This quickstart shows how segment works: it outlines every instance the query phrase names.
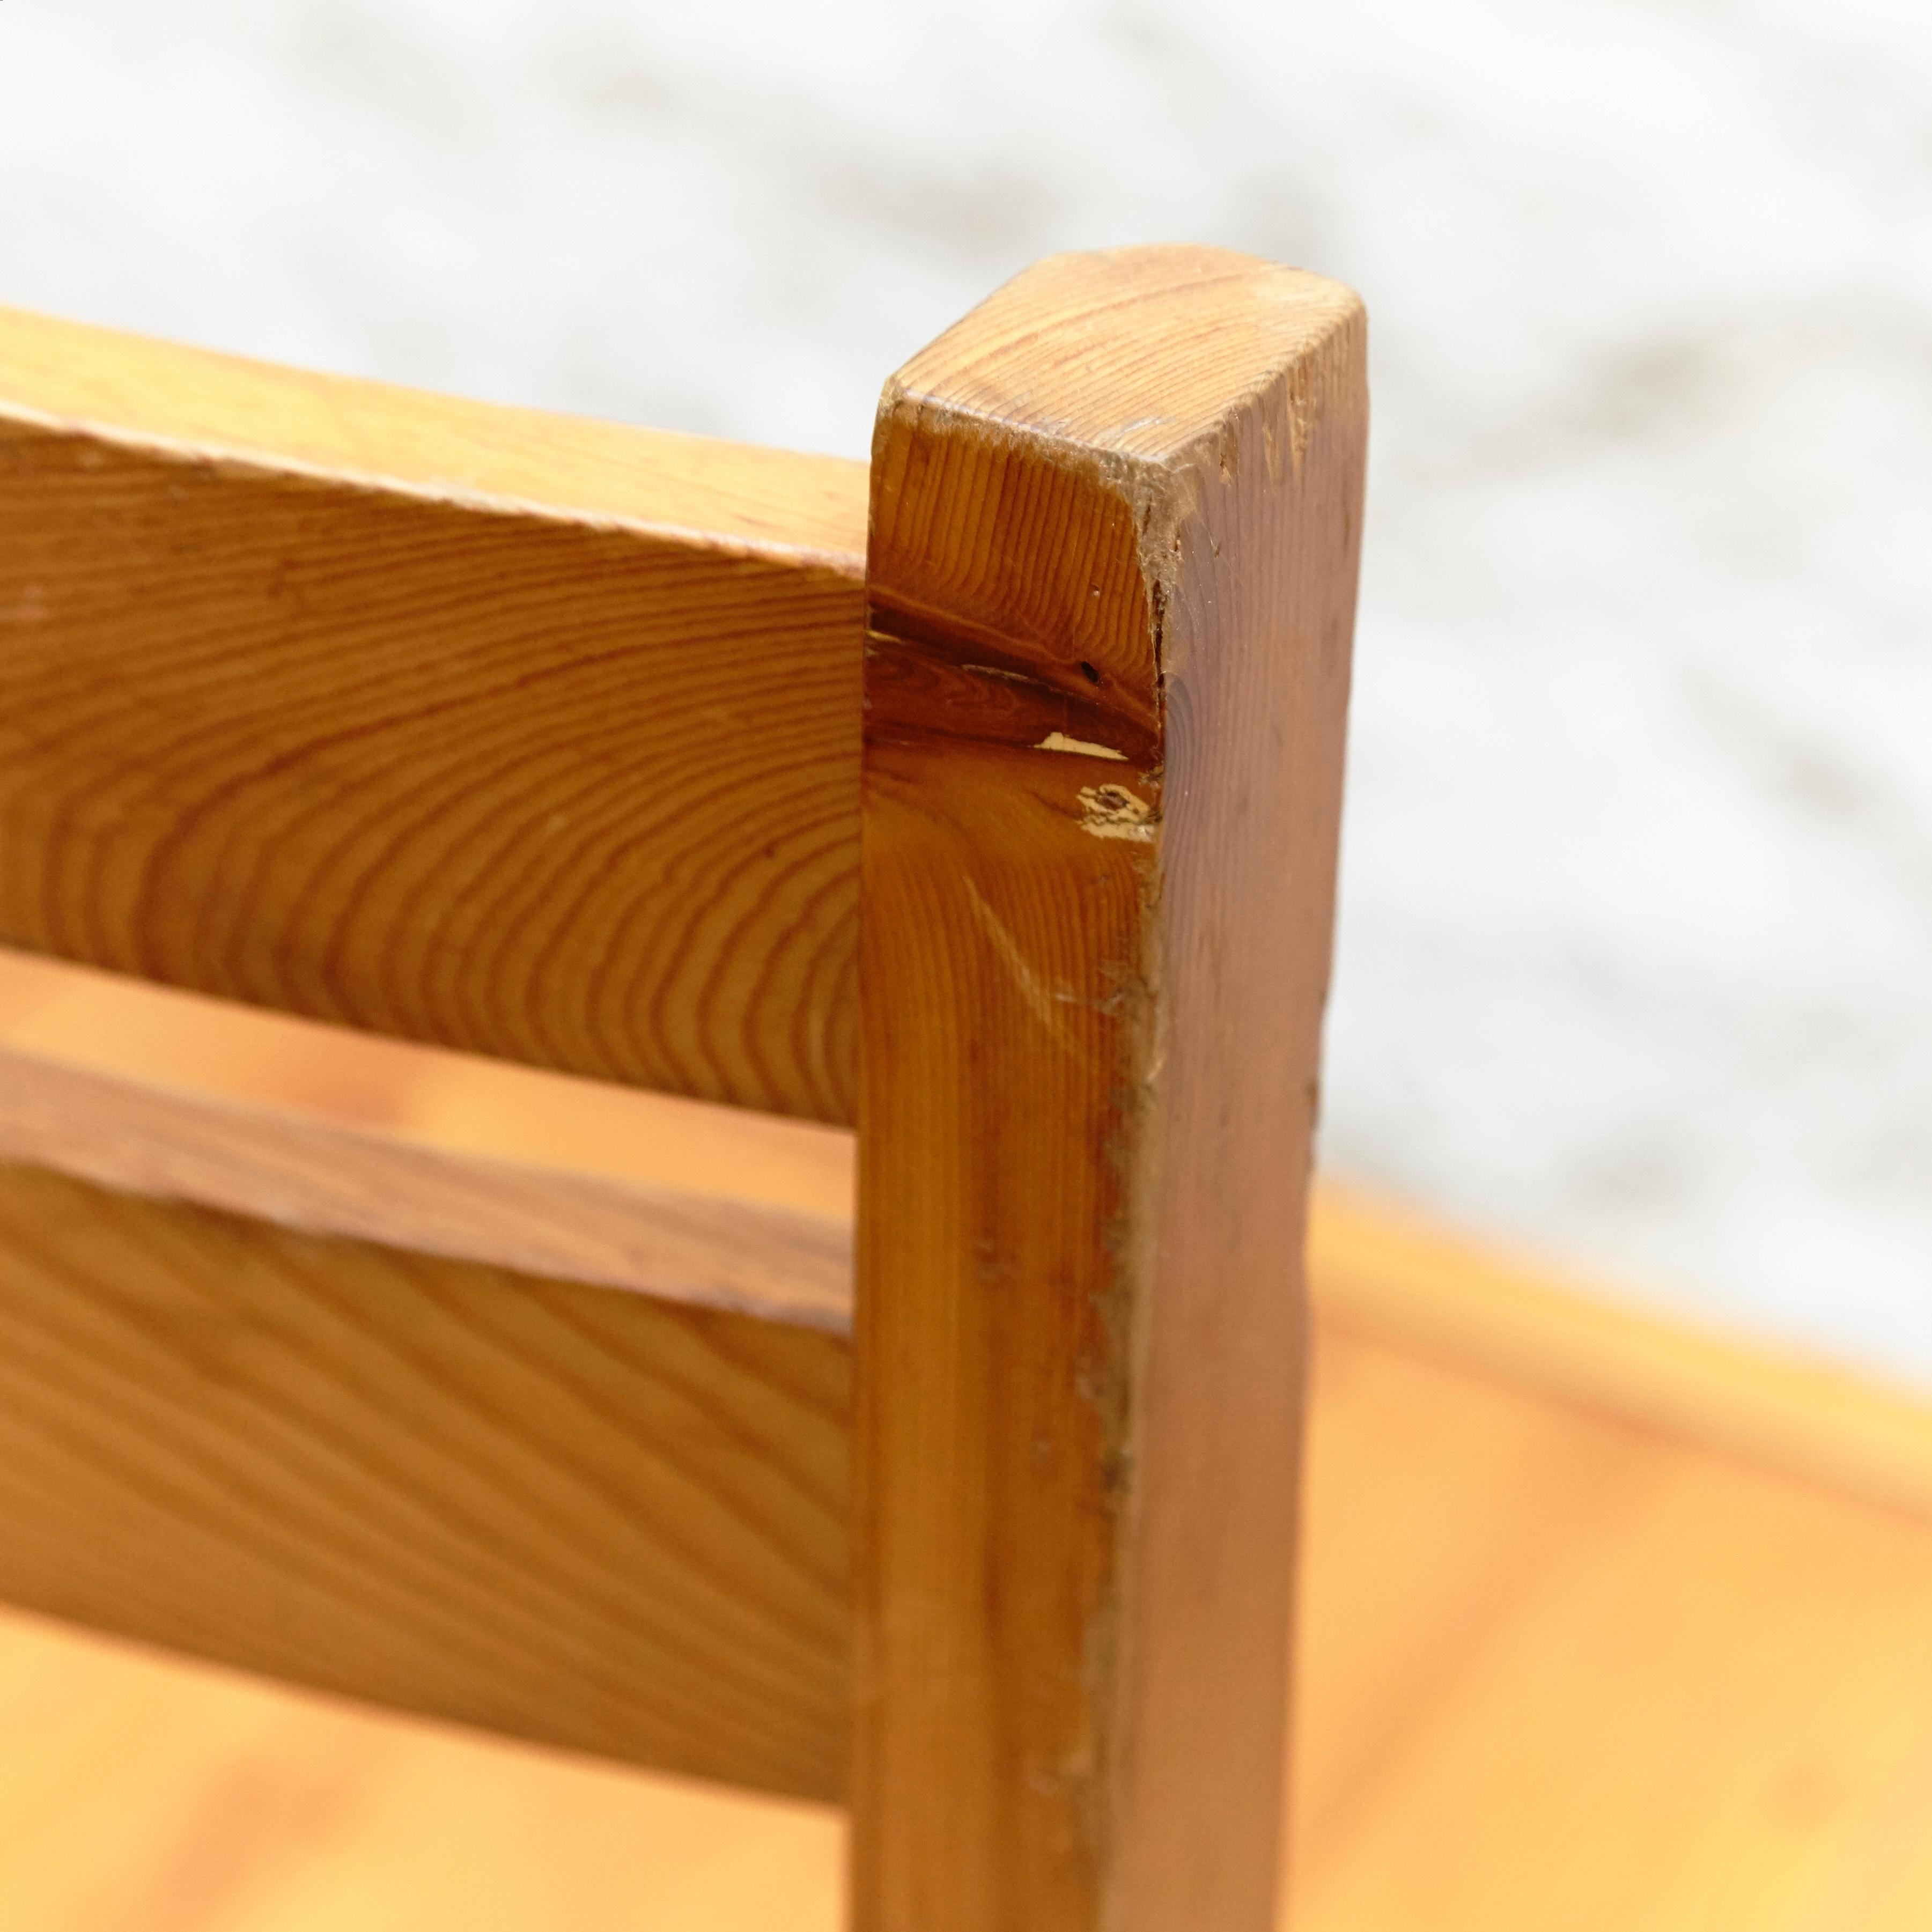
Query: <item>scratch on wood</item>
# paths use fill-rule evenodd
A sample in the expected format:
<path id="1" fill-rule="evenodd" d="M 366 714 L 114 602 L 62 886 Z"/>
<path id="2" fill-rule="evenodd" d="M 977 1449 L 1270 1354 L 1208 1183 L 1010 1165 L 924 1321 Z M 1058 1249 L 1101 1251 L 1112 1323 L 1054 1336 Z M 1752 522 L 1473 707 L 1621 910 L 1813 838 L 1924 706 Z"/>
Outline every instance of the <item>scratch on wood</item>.
<path id="1" fill-rule="evenodd" d="M 969 878 L 965 882 L 974 914 L 1008 970 L 1028 1010 L 1062 1050 L 1072 1054 L 1076 1049 L 1066 1032 L 1064 1016 L 1054 999 L 1022 952 L 1011 932 Z"/>

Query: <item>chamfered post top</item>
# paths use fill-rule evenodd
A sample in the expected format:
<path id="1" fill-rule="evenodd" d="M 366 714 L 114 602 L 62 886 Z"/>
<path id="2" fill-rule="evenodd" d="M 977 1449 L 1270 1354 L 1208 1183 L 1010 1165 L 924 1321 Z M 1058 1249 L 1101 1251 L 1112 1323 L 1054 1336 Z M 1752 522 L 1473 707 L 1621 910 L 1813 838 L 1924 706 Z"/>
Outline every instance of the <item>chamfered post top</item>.
<path id="1" fill-rule="evenodd" d="M 1052 256 L 1024 270 L 913 358 L 887 382 L 881 405 L 882 419 L 908 408 L 964 414 L 1018 433 L 1156 464 L 1170 464 L 1320 350 L 1336 332 L 1360 328 L 1360 299 L 1343 284 L 1247 255 L 1202 244 L 1156 244 Z"/>
<path id="2" fill-rule="evenodd" d="M 1354 444 L 1365 401 L 1363 308 L 1352 290 L 1312 274 L 1211 247 L 1159 245 L 1054 256 L 1026 269 L 907 363 L 884 386 L 874 440 L 868 567 L 868 735 L 929 731 L 1034 746 L 1072 741 L 1149 769 L 1160 765 L 1165 646 L 1190 548 L 1213 542 L 1200 514 L 1207 496 L 1232 488 L 1262 526 L 1286 517 L 1298 490 L 1336 488 L 1325 471 L 1304 478 L 1306 455 L 1324 424 L 1345 418 Z"/>

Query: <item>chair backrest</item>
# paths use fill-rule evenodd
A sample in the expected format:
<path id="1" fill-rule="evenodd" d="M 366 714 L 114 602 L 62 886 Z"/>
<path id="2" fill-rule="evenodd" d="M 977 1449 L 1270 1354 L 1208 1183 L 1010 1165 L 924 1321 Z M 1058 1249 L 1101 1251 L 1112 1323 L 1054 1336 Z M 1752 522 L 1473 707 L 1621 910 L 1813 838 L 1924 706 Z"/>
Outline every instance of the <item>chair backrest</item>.
<path id="1" fill-rule="evenodd" d="M 1217 250 L 1168 248 L 1054 258 L 1012 282 L 887 382 L 866 467 L 451 403 L 0 316 L 0 1008 L 17 1006 L 0 1066 L 0 1595 L 293 1678 L 644 1763 L 851 1805 L 854 1923 L 874 1928 L 1245 1928 L 1272 1922 L 1279 1870 L 1300 1395 L 1300 1252 L 1328 957 L 1366 418 L 1360 305 L 1334 284 Z M 34 965 L 26 953 L 140 977 L 145 988 Z"/>

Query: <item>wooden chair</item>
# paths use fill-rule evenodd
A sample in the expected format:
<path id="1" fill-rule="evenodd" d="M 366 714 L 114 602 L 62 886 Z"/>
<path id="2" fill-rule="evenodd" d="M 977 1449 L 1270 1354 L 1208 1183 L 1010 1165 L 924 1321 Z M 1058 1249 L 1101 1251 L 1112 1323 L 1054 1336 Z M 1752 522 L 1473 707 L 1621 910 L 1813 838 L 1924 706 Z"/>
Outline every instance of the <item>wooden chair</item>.
<path id="1" fill-rule="evenodd" d="M 1298 1269 L 1327 938 L 1364 422 L 1360 312 L 1332 284 L 1208 250 L 1157 250 L 1049 262 L 1001 292 L 887 384 L 871 469 L 318 380 L 0 314 L 0 1599 L 374 1704 L 850 1812 L 851 1917 L 874 1932 L 1263 1928 L 1276 1913 L 1303 1355 Z M 1310 1219 L 1313 1330 L 1288 1902 L 1295 1932 L 1910 1932 L 1932 1916 L 1932 1420 L 1922 1402 L 1644 1318 L 1329 1188 Z M 418 1932 L 665 1922 L 670 1850 L 750 1867 L 730 1925 L 830 1923 L 834 1814 L 680 1791 L 394 1721 L 409 1772 L 390 1814 L 442 1847 L 440 1866 L 375 1831 L 356 1892 L 322 1889 L 252 1928 L 387 1923 Z M 116 1658 L 56 1664 L 52 1639 L 0 1623 L 0 1922 L 66 1932 L 26 1868 L 105 1858 L 129 1796 L 203 1780 L 217 1830 L 242 1834 L 271 1757 L 332 1844 L 315 1760 L 345 1764 L 379 1724 L 256 1692 Z M 192 1823 L 152 1885 L 74 1916 L 89 1928 L 235 1928 Z M 17 1757 L 84 1724 L 110 1677 L 136 1711 L 34 1785 Z M 561 1876 L 505 1901 L 502 1821 L 524 1803 Z"/>
<path id="2" fill-rule="evenodd" d="M 1004 288 L 886 383 L 870 467 L 564 421 L 278 371 L 14 315 L 0 323 L 0 944 L 345 1030 L 335 1036 L 158 991 L 52 1057 L 16 1038 L 0 1090 L 0 1594 L 16 1603 L 328 1689 L 650 1766 L 850 1805 L 852 1922 L 873 1928 L 1262 1928 L 1276 1912 L 1302 1381 L 1300 1256 L 1330 916 L 1366 419 L 1360 307 L 1333 283 L 1216 250 L 1164 248 L 1051 260 Z M 262 1103 L 266 1069 L 352 1090 L 407 1052 L 419 1088 L 487 1093 L 463 1141 L 368 1132 Z M 374 1073 L 352 1029 L 419 1044 Z"/>

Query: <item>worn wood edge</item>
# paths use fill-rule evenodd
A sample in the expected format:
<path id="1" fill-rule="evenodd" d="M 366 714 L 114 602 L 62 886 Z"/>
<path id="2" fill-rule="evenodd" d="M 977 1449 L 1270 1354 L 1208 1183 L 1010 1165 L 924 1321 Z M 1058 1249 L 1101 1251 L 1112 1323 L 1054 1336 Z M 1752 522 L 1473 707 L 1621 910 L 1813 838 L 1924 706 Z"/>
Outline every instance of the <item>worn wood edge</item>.
<path id="1" fill-rule="evenodd" d="M 1237 425 L 1256 429 L 1270 474 L 1300 473 L 1311 433 L 1350 372 L 1337 367 L 1336 345 L 1359 360 L 1365 326 L 1362 298 L 1347 285 L 1307 271 L 1226 250 L 1188 244 L 1157 244 L 1052 256 L 1024 270 L 888 378 L 882 389 L 874 437 L 874 489 L 896 490 L 900 479 L 879 470 L 895 434 L 955 438 L 981 448 L 993 464 L 1027 455 L 1085 480 L 1116 503 L 1132 530 L 1133 569 L 1096 590 L 1095 628 L 1124 594 L 1141 604 L 1129 628 L 1144 628 L 1152 647 L 1118 662 L 1082 663 L 1070 627 L 1016 638 L 914 603 L 875 572 L 868 578 L 868 738 L 934 734 L 1123 764 L 1130 770 L 1094 777 L 1135 777 L 1159 792 L 1163 757 L 1163 638 L 1180 577 L 1181 535 L 1200 509 L 1203 479 L 1238 463 Z M 1131 374 L 1134 394 L 1169 398 L 1169 408 L 1124 419 L 1094 412 L 1082 377 L 1023 384 L 1022 413 L 1013 410 L 1006 357 L 1028 349 L 1037 331 L 956 364 L 983 316 L 1030 284 L 1066 281 L 1070 310 L 1054 323 L 1094 337 L 1102 350 L 1120 298 L 1094 302 L 1088 278 L 1139 268 L 1171 272 L 1160 297 L 1181 308 Z M 1229 369 L 1215 364 L 1186 310 L 1233 291 L 1255 308 Z M 882 658 L 920 662 L 932 672 L 962 644 L 986 662 L 957 664 L 956 686 L 908 706 L 898 690 L 874 691 Z M 1097 836 L 1156 842 L 1160 812 L 1129 802 L 1110 814 L 1105 806 L 1089 809 L 1084 828 Z M 970 721 L 976 710 L 994 720 L 990 730 Z"/>
<path id="2" fill-rule="evenodd" d="M 1441 1362 L 1741 1461 L 1932 1519 L 1932 1398 L 1759 1338 L 1748 1340 L 1642 1306 L 1628 1285 L 1616 1287 L 1503 1244 L 1460 1234 L 1360 1187 L 1329 1180 L 1317 1185 L 1310 1220 L 1309 1264 L 1318 1323 L 1358 1332 L 1381 1346 Z"/>
<path id="3" fill-rule="evenodd" d="M 332 1234 L 846 1333 L 851 1326 L 851 1135 L 814 1124 L 590 1082 L 340 1029 L 0 950 L 0 1158 L 156 1198 L 182 1200 L 312 1233 Z M 320 1075 L 322 1105 L 302 1106 L 300 1090 Z"/>
<path id="4" fill-rule="evenodd" d="M 435 394 L 362 378 L 315 374 L 0 307 L 0 418 L 192 461 L 311 477 L 346 487 L 407 494 L 485 512 L 627 530 L 689 545 L 795 562 L 862 579 L 868 476 L 865 464 Z"/>
<path id="5" fill-rule="evenodd" d="M 922 1672 L 958 1738 L 921 1718 L 857 1752 L 860 1923 L 931 1922 L 943 1893 L 971 1891 L 948 1924 L 992 1910 L 1053 1924 L 1258 1924 L 1272 1908 L 1290 1593 L 1300 1315 L 1294 1274 L 1307 1122 L 1282 1134 L 1268 1184 L 1267 1289 L 1252 1294 L 1249 1228 L 1210 1186 L 1198 1216 L 1185 1211 L 1194 1168 L 1162 1149 L 1247 1007 L 1175 996 L 1192 956 L 1168 927 L 1166 902 L 1214 896 L 1206 856 L 1233 795 L 1175 752 L 1169 723 L 1214 711 L 1214 677 L 1184 691 L 1178 662 L 1251 664 L 1262 641 L 1281 654 L 1274 730 L 1294 739 L 1294 788 L 1340 767 L 1304 731 L 1333 693 L 1302 702 L 1302 646 L 1331 664 L 1353 607 L 1353 519 L 1318 530 L 1286 505 L 1256 540 L 1264 561 L 1252 583 L 1224 580 L 1218 537 L 1254 521 L 1244 490 L 1301 487 L 1311 432 L 1360 379 L 1360 305 L 1352 291 L 1301 272 L 1208 249 L 1156 247 L 1038 263 L 909 362 L 884 388 L 874 444 L 874 523 L 868 580 L 867 794 L 861 977 L 870 974 L 881 878 L 924 788 L 959 792 L 1004 769 L 1066 840 L 1001 848 L 988 802 L 946 835 L 1023 883 L 978 886 L 960 927 L 958 979 L 1014 977 L 1024 997 L 998 1022 L 983 992 L 973 1020 L 988 1040 L 1064 1033 L 1054 1001 L 1120 1018 L 1112 1094 L 1072 1132 L 1102 1160 L 1103 1260 L 986 1221 L 982 1205 L 1010 1176 L 976 1178 L 974 1208 L 936 1207 L 974 1242 L 978 1288 L 912 1228 L 935 1310 L 922 1336 L 908 1307 L 914 1273 L 869 1226 L 860 1230 L 858 1411 L 860 1732 L 874 1728 L 872 1652 L 898 1649 L 897 1700 L 917 1704 Z M 1327 939 L 1322 860 L 1299 850 L 1305 826 L 1333 818 L 1297 794 L 1292 988 L 1278 986 L 1293 1100 L 1264 1106 L 1264 1135 L 1312 1091 L 1316 1029 L 1300 1024 L 1328 976 L 1298 970 Z M 938 1413 L 982 1419 L 959 1390 L 989 1371 L 991 1384 L 1081 1391 L 1098 1442 L 1009 1401 L 1010 1433 L 940 1444 Z M 980 1514 L 1000 1484 L 1013 1508 L 996 1532 L 1010 1549 L 1055 1510 L 1078 1562 L 982 1560 L 976 1521 L 928 1562 L 917 1520 Z M 1030 1354 L 1012 1306 L 998 1354 L 961 1366 L 987 1282 L 1050 1280 L 1066 1312 L 1064 1333 L 1036 1319 Z M 898 1407 L 920 1418 L 934 1466 L 976 1472 L 952 1485 L 959 1504 L 895 1492 L 885 1415 Z M 1190 1396 L 1154 1368 L 1190 1338 L 1233 1376 L 1203 1427 L 1186 1426 Z M 998 1756 L 1033 1808 L 910 1804 L 907 1787 L 969 1786 L 978 1762 Z M 1100 903 L 1100 860 L 1092 838 L 1141 902 L 1081 956 L 1066 942 Z M 1078 1589 L 1079 1635 L 1057 1653 L 1010 1604 Z M 889 1219 L 912 1177 L 885 1165 L 878 1138 L 862 1150 L 862 1214 Z M 1344 604 L 1284 586 L 1277 565 L 1292 555 L 1312 578 L 1348 578 Z M 999 1724 L 958 1722 L 976 1672 L 1004 1700 Z M 1091 1466 L 1097 1492 L 1064 1510 L 1046 1472 Z M 1006 1450 L 1034 1428 L 1032 1484 L 1007 1480 Z M 871 1072 L 862 1081 L 862 1137 L 893 1102 Z M 1282 832 L 1267 785 L 1251 805 L 1264 847 Z M 917 1369 L 916 1394 L 867 1369 L 868 1357 Z M 1078 916 L 1028 902 L 1054 875 Z M 1331 458 L 1360 422 L 1348 408 L 1328 423 Z M 1052 1702 L 1078 1680 L 1086 1706 L 1062 1722 Z M 956 1859 L 949 1844 L 999 1839 L 998 1852 Z M 1076 1159 L 1055 1179 L 1063 1201 L 1088 1178 Z M 1246 1536 L 1220 1534 L 1232 1499 Z M 1216 1373 L 1197 1366 L 1180 1380 L 1196 1393 Z M 956 1022 L 909 1016 L 908 1036 Z M 1214 1671 L 1243 1694 L 1216 1702 Z M 974 1078 L 1003 1079 L 989 1048 Z"/>
<path id="6" fill-rule="evenodd" d="M 934 411 L 934 422 L 970 421 L 1102 465 L 1124 478 L 1143 463 L 1166 468 L 1218 440 L 1226 418 L 1246 411 L 1335 332 L 1360 320 L 1363 303 L 1352 288 L 1326 276 L 1241 252 L 1193 244 L 1156 244 L 1056 255 L 1034 263 L 905 364 L 884 386 L 881 412 L 911 405 Z M 1007 363 L 1031 356 L 1034 336 L 1011 335 L 961 371 L 959 341 L 977 332 L 980 316 L 1027 284 L 1042 290 L 1057 280 L 1070 300 L 1054 316 L 1054 333 L 1067 342 L 1066 380 L 1043 387 L 1034 364 L 1016 409 Z M 1120 309 L 1145 298 L 1141 289 L 1095 290 L 1100 280 L 1124 268 L 1129 274 L 1172 267 L 1179 272 L 1157 296 L 1174 307 L 1171 320 L 1185 322 L 1189 307 L 1203 309 L 1227 327 L 1227 362 L 1217 359 L 1224 344 L 1179 327 L 1159 340 L 1132 340 L 1118 328 Z M 1095 415 L 1088 406 L 1098 388 L 1083 350 L 1126 364 L 1112 376 L 1132 389 L 1142 403 L 1130 418 Z M 1286 455 L 1298 464 L 1310 422 L 1305 415 L 1294 424 Z M 1220 305 L 1230 296 L 1255 313 L 1234 318 Z M 1262 334 L 1269 338 L 1266 353 L 1257 361 L 1253 342 Z"/>

